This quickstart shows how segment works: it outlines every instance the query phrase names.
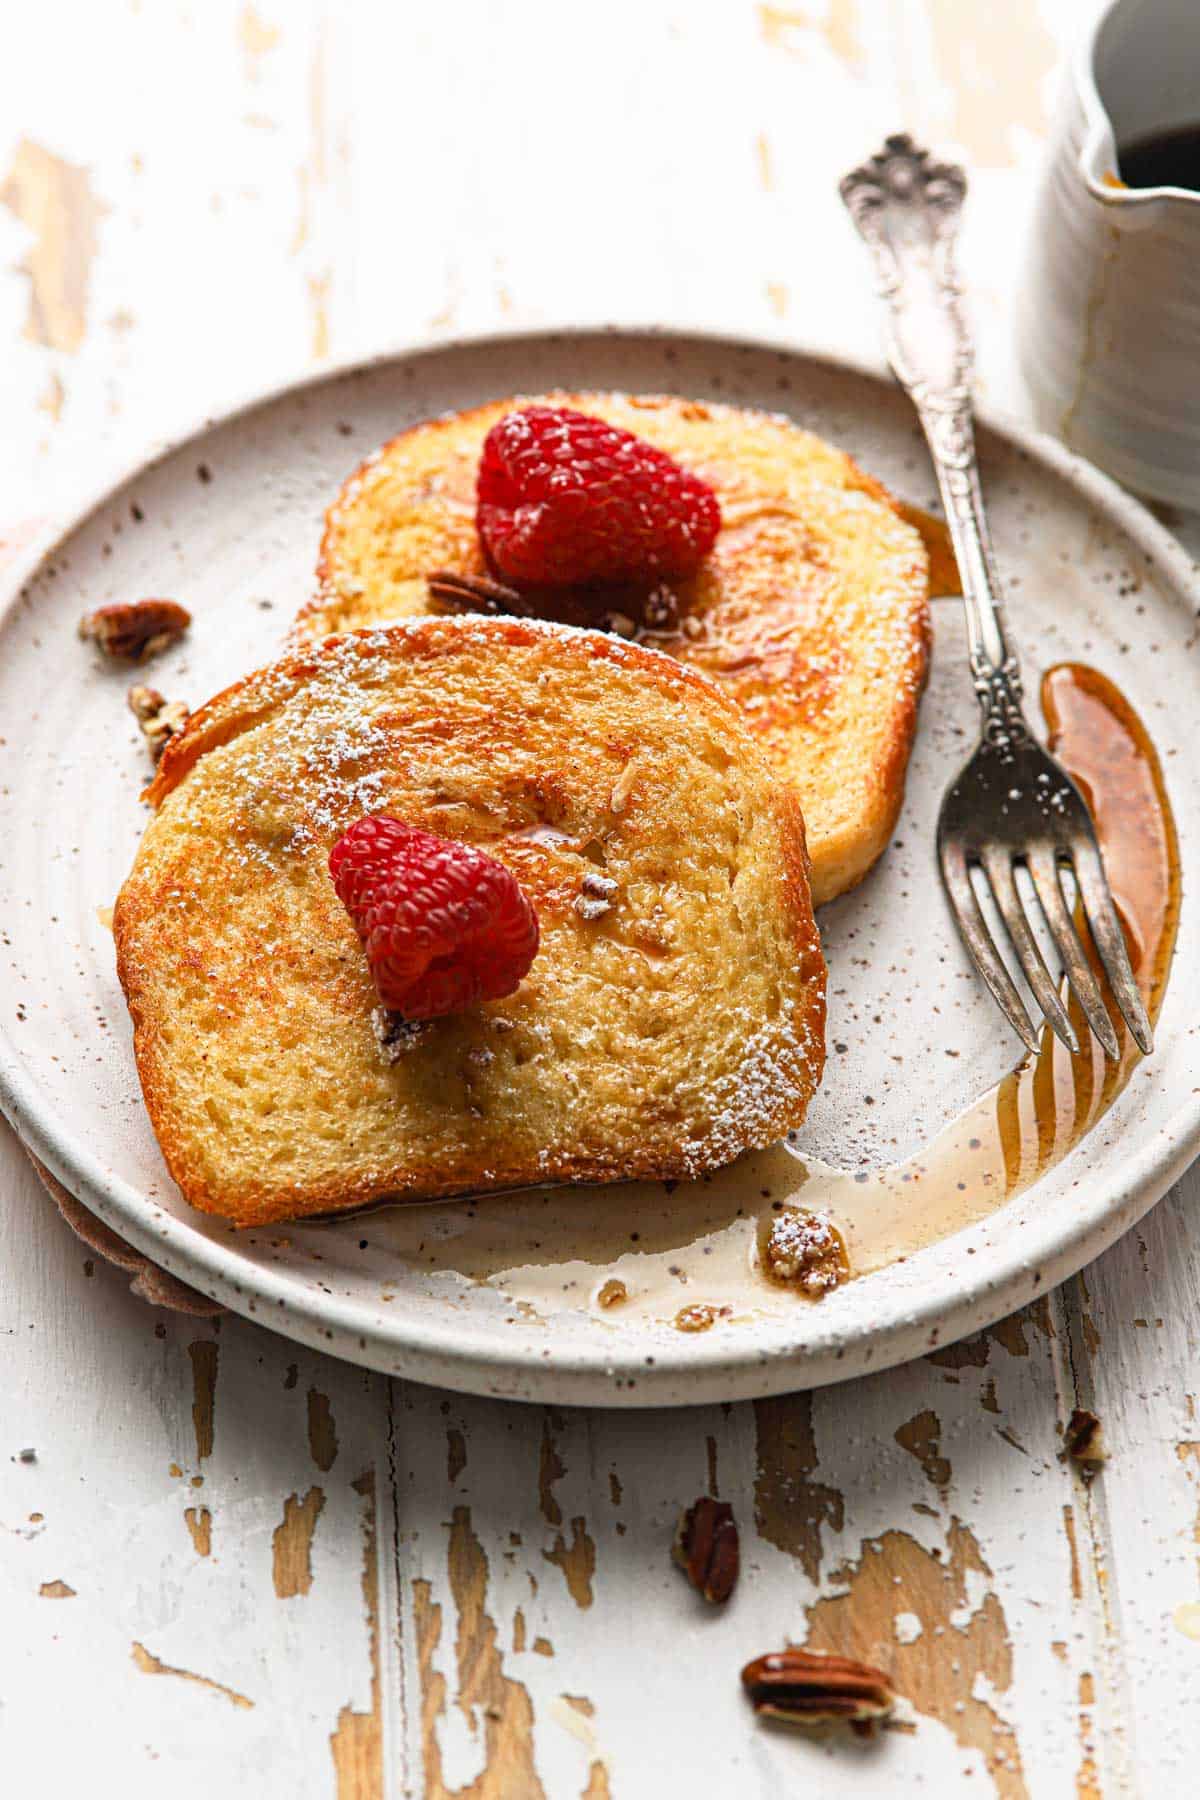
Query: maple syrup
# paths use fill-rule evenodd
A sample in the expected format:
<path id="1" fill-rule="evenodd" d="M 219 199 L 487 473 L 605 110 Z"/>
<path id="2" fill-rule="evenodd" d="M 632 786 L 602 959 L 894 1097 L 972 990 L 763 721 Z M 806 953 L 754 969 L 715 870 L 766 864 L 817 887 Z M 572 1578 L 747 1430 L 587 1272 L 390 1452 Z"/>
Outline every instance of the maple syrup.
<path id="1" fill-rule="evenodd" d="M 1088 799 L 1136 979 L 1152 1023 L 1160 1012 L 1176 936 L 1181 895 L 1177 835 L 1159 761 L 1142 722 L 1111 681 L 1091 668 L 1068 663 L 1049 669 L 1042 680 L 1041 705 L 1049 731 L 1049 748 L 1063 763 Z M 1115 1004 L 1106 1000 L 1119 1043 L 1119 1058 L 1110 1062 L 1092 1036 L 1073 995 L 1067 1009 L 1082 1048 L 1074 1057 L 1047 1031 L 1038 1052 L 1002 1081 L 996 1096 L 1008 1194 L 1018 1191 L 1064 1156 L 1113 1104 L 1141 1056 Z M 1103 989 L 1103 975 L 1080 917 L 1080 935 Z"/>
<path id="2" fill-rule="evenodd" d="M 961 579 L 949 530 L 945 520 L 915 505 L 901 501 L 896 503 L 901 517 L 918 531 L 924 542 L 929 564 L 930 595 L 932 599 L 958 597 L 962 594 Z"/>
<path id="3" fill-rule="evenodd" d="M 1119 150 L 1118 157 L 1121 178 L 1128 188 L 1148 188 L 1171 187 L 1200 192 L 1200 124 L 1189 124 L 1139 137 Z"/>

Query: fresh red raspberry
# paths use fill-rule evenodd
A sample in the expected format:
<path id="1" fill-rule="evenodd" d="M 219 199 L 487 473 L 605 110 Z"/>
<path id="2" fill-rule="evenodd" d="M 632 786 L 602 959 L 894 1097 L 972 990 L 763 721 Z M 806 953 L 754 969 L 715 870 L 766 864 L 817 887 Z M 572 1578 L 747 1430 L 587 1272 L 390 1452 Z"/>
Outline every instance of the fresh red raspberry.
<path id="1" fill-rule="evenodd" d="M 534 909 L 508 868 L 476 848 L 420 830 L 386 814 L 362 817 L 342 835 L 330 854 L 329 866 L 334 885 L 361 938 L 383 1006 L 409 1020 L 423 1020 L 462 1010 L 514 992 L 528 970 L 538 949 L 539 927 Z"/>
<path id="2" fill-rule="evenodd" d="M 598 581 L 687 576 L 696 569 L 712 548 L 721 524 L 718 496 L 706 482 L 682 468 L 671 456 L 621 428 L 567 408 L 535 406 L 505 414 L 490 430 L 484 443 L 477 484 L 477 529 L 494 572 L 513 582 L 530 586 L 564 586 Z"/>

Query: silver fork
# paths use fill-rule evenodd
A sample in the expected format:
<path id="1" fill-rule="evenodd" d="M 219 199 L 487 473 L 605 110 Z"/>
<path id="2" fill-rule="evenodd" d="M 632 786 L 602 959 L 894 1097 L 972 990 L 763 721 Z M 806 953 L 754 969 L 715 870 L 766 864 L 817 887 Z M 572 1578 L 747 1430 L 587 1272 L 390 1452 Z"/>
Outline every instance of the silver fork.
<path id="1" fill-rule="evenodd" d="M 1015 877 L 1025 869 L 1075 998 L 1108 1057 L 1117 1058 L 1120 1047 L 1098 983 L 1074 924 L 1062 880 L 1064 867 L 1071 870 L 1108 985 L 1142 1053 L 1152 1051 L 1151 1028 L 1132 972 L 1087 805 L 1066 770 L 1035 740 L 1022 710 L 1020 670 L 1007 628 L 978 476 L 971 399 L 972 348 L 963 313 L 953 251 L 967 184 L 961 167 L 936 163 L 905 134 L 888 138 L 882 150 L 842 179 L 840 193 L 874 258 L 881 295 L 887 305 L 887 349 L 892 370 L 913 401 L 930 450 L 962 580 L 972 678 L 983 716 L 980 743 L 943 798 L 937 829 L 938 862 L 950 905 L 974 964 L 1012 1025 L 1031 1050 L 1040 1037 L 992 936 L 973 883 L 973 870 L 985 878 L 1023 975 L 1045 1019 L 1073 1054 L 1080 1048 Z"/>

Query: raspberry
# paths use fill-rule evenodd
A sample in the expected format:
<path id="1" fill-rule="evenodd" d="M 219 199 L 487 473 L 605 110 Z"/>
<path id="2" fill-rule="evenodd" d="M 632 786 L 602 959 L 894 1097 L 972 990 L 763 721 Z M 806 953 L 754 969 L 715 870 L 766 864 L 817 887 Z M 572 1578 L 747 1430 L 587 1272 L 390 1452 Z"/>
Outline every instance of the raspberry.
<path id="1" fill-rule="evenodd" d="M 682 577 L 694 571 L 713 547 L 721 523 L 718 497 L 705 481 L 683 469 L 671 456 L 624 430 L 571 409 L 536 406 L 506 414 L 491 428 L 484 443 L 477 484 L 477 528 L 493 571 L 514 583 L 545 587 L 642 578 Z"/>
<path id="2" fill-rule="evenodd" d="M 362 817 L 341 836 L 328 857 L 333 883 L 364 946 L 383 1006 L 409 1020 L 423 1020 L 462 1010 L 513 993 L 528 970 L 539 946 L 537 915 L 509 869 L 476 848 L 422 831 L 386 814 Z"/>

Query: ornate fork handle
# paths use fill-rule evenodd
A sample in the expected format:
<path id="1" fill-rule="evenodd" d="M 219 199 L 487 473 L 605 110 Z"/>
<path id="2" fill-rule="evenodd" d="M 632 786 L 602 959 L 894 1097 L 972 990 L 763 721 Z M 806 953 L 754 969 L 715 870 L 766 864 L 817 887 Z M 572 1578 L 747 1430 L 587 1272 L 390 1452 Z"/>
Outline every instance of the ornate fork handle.
<path id="1" fill-rule="evenodd" d="M 985 737 L 1008 744 L 1029 733 L 1021 709 L 1022 688 L 1017 658 L 1007 636 L 1002 597 L 979 484 L 971 402 L 972 347 L 962 308 L 954 251 L 967 179 L 960 167 L 936 163 L 906 135 L 889 136 L 882 151 L 848 174 L 840 184 L 842 198 L 873 255 L 881 294 L 887 305 L 887 350 L 892 369 L 913 400 L 929 446 L 960 571 L 967 617 L 971 674 L 984 716 Z"/>

